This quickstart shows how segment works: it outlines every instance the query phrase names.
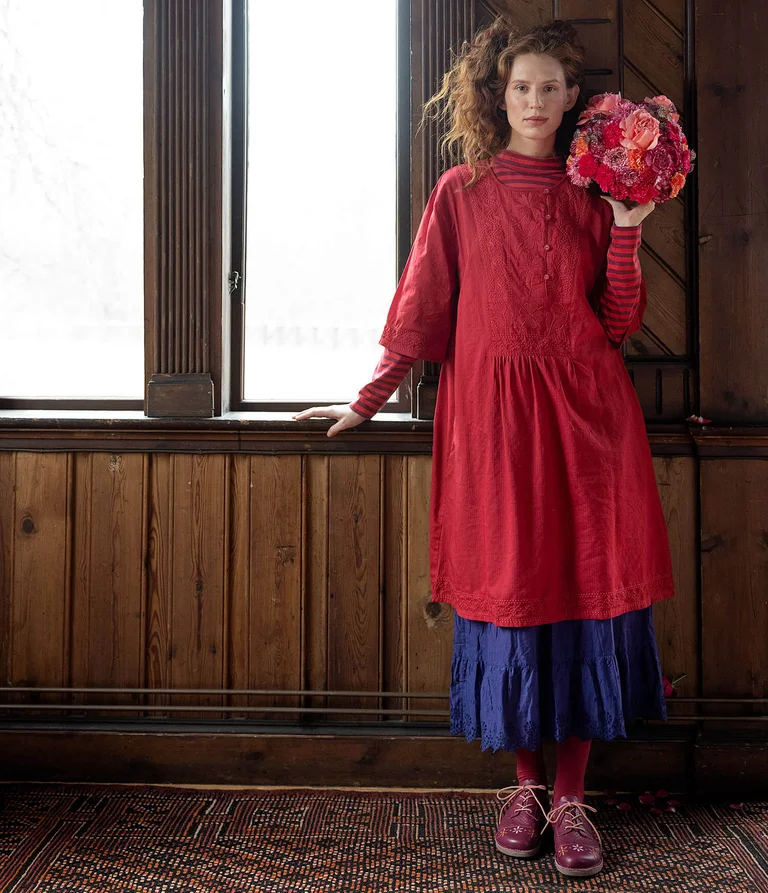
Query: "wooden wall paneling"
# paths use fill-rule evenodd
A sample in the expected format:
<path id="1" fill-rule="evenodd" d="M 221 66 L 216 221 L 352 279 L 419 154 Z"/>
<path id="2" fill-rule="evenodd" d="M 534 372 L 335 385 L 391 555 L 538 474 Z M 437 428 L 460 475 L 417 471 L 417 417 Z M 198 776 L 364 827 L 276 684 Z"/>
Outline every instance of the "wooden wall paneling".
<path id="1" fill-rule="evenodd" d="M 683 457 L 655 457 L 653 461 L 659 491 L 667 526 L 674 571 L 675 596 L 654 604 L 653 614 L 662 671 L 670 680 L 686 674 L 677 687 L 678 697 L 697 697 L 699 688 L 700 638 L 700 616 L 698 574 L 699 567 L 698 548 L 698 523 L 696 497 L 698 471 L 695 459 Z M 676 714 L 690 715 L 696 713 L 696 705 L 691 703 L 677 704 L 671 699 L 668 703 L 668 717 L 672 723 Z"/>
<path id="2" fill-rule="evenodd" d="M 689 416 L 693 411 L 693 401 L 696 391 L 695 374 L 688 364 L 671 361 L 635 362 L 629 366 L 630 375 L 647 421 L 656 422 L 676 422 Z"/>
<path id="3" fill-rule="evenodd" d="M 69 682 L 71 577 L 72 497 L 71 493 L 73 458 L 71 453 L 51 454 L 20 452 L 15 455 L 15 508 L 13 522 L 13 568 L 11 606 L 10 678 L 12 685 L 31 686 L 67 686 Z M 51 693 L 34 696 L 26 695 L 23 700 L 44 703 L 60 703 L 61 696 Z M 24 716 L 35 715 L 37 711 L 25 711 Z M 38 711 L 50 716 L 53 711 Z"/>
<path id="4" fill-rule="evenodd" d="M 768 395 L 766 391 L 765 357 L 768 352 L 768 327 L 765 323 L 765 284 L 768 279 L 768 198 L 764 149 L 768 132 L 768 111 L 759 98 L 763 93 L 768 75 L 764 36 L 768 29 L 768 5 L 764 3 L 729 3 L 724 0 L 697 0 L 695 5 L 698 130 L 699 240 L 699 283 L 701 378 L 701 413 L 724 424 L 764 423 L 768 415 Z"/>
<path id="5" fill-rule="evenodd" d="M 303 681 L 302 658 L 302 457 L 293 455 L 282 456 L 254 455 L 250 457 L 250 536 L 247 547 L 250 570 L 248 594 L 249 603 L 247 647 L 250 655 L 249 687 L 270 689 L 299 689 Z M 263 696 L 253 698 L 256 706 L 298 706 L 297 696 Z M 260 714 L 251 717 L 285 722 L 298 720 L 298 713 Z"/>
<path id="6" fill-rule="evenodd" d="M 572 20 L 586 51 L 586 75 L 583 89 L 589 95 L 605 92 L 618 92 L 621 88 L 620 33 L 621 18 L 619 12 L 619 0 L 554 0 L 554 17 Z M 581 22 L 577 20 L 593 20 L 588 22 Z"/>
<path id="7" fill-rule="evenodd" d="M 431 457 L 411 456 L 407 459 L 408 490 L 407 575 L 406 682 L 407 690 L 417 692 L 449 692 L 450 672 L 454 620 L 452 607 L 448 604 L 431 601 L 431 585 L 429 563 L 429 518 L 431 467 Z M 421 699 L 409 699 L 409 709 L 448 710 L 448 699 Z M 438 722 L 435 717 L 412 715 L 413 719 L 419 718 Z"/>
<path id="8" fill-rule="evenodd" d="M 496 15 L 501 14 L 507 15 L 522 28 L 530 28 L 547 21 L 552 18 L 553 6 L 552 0 L 477 0 L 477 15 L 481 22 L 481 26 L 485 21 L 489 24 Z"/>
<path id="9" fill-rule="evenodd" d="M 14 540 L 15 495 L 15 475 L 16 455 L 11 452 L 0 452 L 0 685 L 13 685 L 10 662 L 12 631 L 12 595 Z M 3 702 L 8 703 L 19 700 L 19 696 L 2 695 Z M 6 715 L 7 711 L 0 710 L 0 716 Z"/>
<path id="10" fill-rule="evenodd" d="M 145 558 L 148 455 L 97 453 L 74 453 L 74 559 L 70 674 L 72 686 L 115 687 L 141 687 L 144 679 L 145 634 Z M 75 703 L 140 703 L 138 695 L 99 695 L 72 696 Z M 103 715 L 126 717 L 135 714 L 105 711 Z M 103 714 L 95 711 L 84 711 L 86 718 Z"/>
<path id="11" fill-rule="evenodd" d="M 173 528 L 172 497 L 173 454 L 156 454 L 150 456 L 149 524 L 148 536 L 146 628 L 145 685 L 148 689 L 158 688 L 169 688 L 171 684 L 171 653 L 172 597 L 171 567 L 173 552 Z M 146 703 L 151 706 L 165 705 L 171 701 L 168 695 L 146 695 Z M 169 716 L 158 711 L 150 711 L 149 716 Z"/>
<path id="12" fill-rule="evenodd" d="M 168 576 L 171 588 L 168 594 L 171 605 L 170 645 L 171 688 L 221 688 L 224 680 L 224 620 L 227 585 L 225 563 L 228 510 L 228 479 L 225 456 L 218 454 L 208 455 L 180 454 L 173 457 L 170 509 L 173 533 L 168 554 L 170 561 Z M 215 696 L 174 696 L 174 704 L 221 704 L 223 698 Z M 177 716 L 199 716 L 208 719 L 218 718 L 216 713 L 184 713 Z"/>
<path id="13" fill-rule="evenodd" d="M 380 542 L 381 507 L 380 502 L 381 457 L 373 455 L 333 456 L 330 466 L 328 527 L 329 527 L 328 684 L 329 690 L 345 690 L 378 691 L 381 679 L 380 654 L 381 615 Z M 374 708 L 381 705 L 371 698 L 329 697 L 329 706 Z"/>
<path id="14" fill-rule="evenodd" d="M 747 697 L 768 698 L 768 515 L 768 462 L 761 459 L 701 459 L 702 686 L 704 697 Z M 768 715 L 768 705 L 713 704 L 703 706 L 703 715 L 739 715 L 743 709 L 747 715 Z M 708 721 L 704 728 L 750 729 L 754 732 L 757 723 Z"/>
<path id="15" fill-rule="evenodd" d="M 623 4 L 623 38 L 625 67 L 638 73 L 642 80 L 654 88 L 654 94 L 665 94 L 682 110 L 684 106 L 684 87 L 685 83 L 684 58 L 684 33 L 664 13 L 660 5 L 654 0 L 626 0 Z"/>
<path id="16" fill-rule="evenodd" d="M 644 315 L 642 336 L 635 339 L 643 342 L 644 347 L 643 353 L 656 355 L 677 356 L 685 356 L 687 349 L 686 295 L 684 284 L 662 263 L 654 252 L 642 244 L 639 251 L 640 261 L 647 289 L 648 301 Z"/>
<path id="17" fill-rule="evenodd" d="M 408 524 L 409 508 L 407 481 L 408 456 L 383 456 L 383 541 L 384 545 L 382 559 L 383 617 L 382 688 L 386 691 L 404 691 L 404 661 L 406 592 L 408 584 L 407 571 L 407 546 L 406 533 Z M 391 709 L 407 709 L 403 698 L 383 698 L 382 706 Z M 394 723 L 403 721 L 404 716 L 385 714 L 382 718 Z"/>
<path id="18" fill-rule="evenodd" d="M 686 17 L 686 8 L 687 2 L 692 2 L 692 0 L 654 0 L 654 7 L 658 14 L 666 18 L 673 27 L 680 32 L 684 32 Z"/>
<path id="19" fill-rule="evenodd" d="M 678 197 L 672 200 L 658 205 L 653 212 L 643 222 L 642 236 L 644 251 L 653 253 L 658 263 L 664 266 L 670 276 L 684 288 L 686 283 L 686 255 L 685 208 L 682 199 Z M 681 310 L 684 316 L 685 310 L 684 304 Z"/>
<path id="20" fill-rule="evenodd" d="M 243 689 L 249 688 L 251 655 L 250 641 L 252 600 L 250 579 L 252 564 L 250 554 L 251 532 L 251 457 L 247 455 L 233 455 L 229 457 L 230 467 L 230 491 L 229 552 L 228 556 L 230 581 L 228 621 L 225 630 L 227 641 L 227 671 L 226 684 L 228 688 Z M 227 701 L 228 706 L 251 706 L 253 699 L 244 696 L 228 696 Z M 230 717 L 249 721 L 253 718 L 253 714 L 233 712 Z"/>
<path id="21" fill-rule="evenodd" d="M 330 533 L 328 525 L 330 506 L 330 465 L 332 458 L 327 455 L 314 454 L 305 456 L 303 473 L 304 535 L 302 565 L 304 569 L 304 603 L 306 655 L 304 687 L 309 690 L 322 691 L 328 688 L 329 634 L 328 625 L 329 603 L 329 567 Z M 320 708 L 328 707 L 327 698 L 320 696 L 308 696 L 302 699 L 302 706 Z M 322 714 L 309 715 L 309 717 L 322 717 Z"/>

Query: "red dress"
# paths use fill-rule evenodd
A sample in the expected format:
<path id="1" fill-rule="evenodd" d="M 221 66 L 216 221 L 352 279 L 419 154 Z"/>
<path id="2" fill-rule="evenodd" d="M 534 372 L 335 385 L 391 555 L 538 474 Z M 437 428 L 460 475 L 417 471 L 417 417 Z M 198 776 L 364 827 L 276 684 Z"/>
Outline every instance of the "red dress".
<path id="1" fill-rule="evenodd" d="M 555 186 L 518 186 L 502 180 L 495 165 L 470 189 L 459 189 L 470 177 L 466 164 L 446 170 L 433 190 L 378 342 L 391 351 L 442 363 L 434 421 L 430 532 L 432 600 L 450 603 L 461 616 L 505 626 L 527 626 L 570 619 L 607 619 L 674 595 L 671 556 L 641 408 L 618 345 L 640 326 L 645 305 L 644 284 L 633 314 L 619 334 L 606 326 L 606 262 L 613 212 L 608 204 L 562 177 Z"/>

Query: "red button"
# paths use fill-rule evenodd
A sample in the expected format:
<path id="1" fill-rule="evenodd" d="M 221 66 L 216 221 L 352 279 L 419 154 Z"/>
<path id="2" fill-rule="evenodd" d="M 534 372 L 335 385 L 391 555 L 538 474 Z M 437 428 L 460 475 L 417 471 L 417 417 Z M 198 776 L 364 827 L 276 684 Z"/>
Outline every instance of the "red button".
<path id="1" fill-rule="evenodd" d="M 552 215 L 551 214 L 547 214 L 546 216 L 545 214 L 545 221 L 546 219 L 548 221 L 552 219 Z"/>
<path id="2" fill-rule="evenodd" d="M 550 279 L 550 275 L 548 274 L 544 274 L 544 280 L 548 280 Z"/>
<path id="3" fill-rule="evenodd" d="M 545 188 L 544 192 L 547 194 L 549 194 L 551 190 L 549 188 Z"/>
<path id="4" fill-rule="evenodd" d="M 545 251 L 549 251 L 551 250 L 551 246 L 547 245 L 544 246 Z"/>

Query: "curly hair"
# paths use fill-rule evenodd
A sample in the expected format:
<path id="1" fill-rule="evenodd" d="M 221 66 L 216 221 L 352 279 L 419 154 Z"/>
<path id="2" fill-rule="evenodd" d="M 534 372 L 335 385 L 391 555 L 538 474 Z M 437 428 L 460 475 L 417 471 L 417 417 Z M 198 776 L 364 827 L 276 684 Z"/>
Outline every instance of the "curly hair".
<path id="1" fill-rule="evenodd" d="M 472 176 L 464 189 L 476 182 L 489 159 L 509 144 L 511 129 L 505 113 L 500 107 L 515 59 L 519 55 L 530 53 L 549 55 L 561 63 L 566 77 L 566 86 L 582 85 L 585 52 L 574 27 L 561 19 L 539 25 L 528 31 L 519 30 L 505 15 L 499 15 L 490 26 L 477 32 L 471 41 L 464 41 L 458 56 L 454 58 L 449 71 L 444 74 L 441 87 L 424 105 L 420 128 L 430 116 L 442 121 L 446 131 L 440 142 L 440 148 L 448 156 L 449 164 L 464 160 L 470 168 Z M 555 153 L 567 157 L 579 114 L 587 104 L 580 90 L 575 106 L 565 113 L 556 134 Z"/>

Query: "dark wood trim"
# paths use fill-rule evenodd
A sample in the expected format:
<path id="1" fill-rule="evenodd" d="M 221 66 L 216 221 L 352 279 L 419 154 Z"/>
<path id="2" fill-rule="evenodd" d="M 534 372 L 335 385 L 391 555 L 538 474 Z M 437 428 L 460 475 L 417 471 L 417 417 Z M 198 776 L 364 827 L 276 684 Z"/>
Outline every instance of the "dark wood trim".
<path id="1" fill-rule="evenodd" d="M 137 731 L 123 727 L 119 732 L 23 730 L 2 732 L 4 759 L 0 767 L 0 780 L 51 781 L 322 785 L 367 786 L 404 786 L 460 788 L 496 788 L 509 782 L 509 765 L 476 745 L 471 759 L 467 759 L 467 744 L 461 737 L 448 735 L 444 727 L 416 730 L 386 730 L 379 733 L 352 729 L 269 734 L 251 724 L 239 732 L 225 732 L 216 727 L 185 732 Z M 691 786 L 692 734 L 678 729 L 673 737 L 650 740 L 645 738 L 593 743 L 598 752 L 588 768 L 587 787 L 596 790 L 622 778 L 622 786 L 643 788 L 663 785 L 672 791 L 684 791 Z M 552 749 L 545 746 L 547 761 L 554 770 Z"/>
<path id="2" fill-rule="evenodd" d="M 223 90 L 230 53 L 224 51 L 231 23 L 230 0 L 146 0 L 145 5 L 145 367 L 146 381 L 145 410 L 147 415 L 210 416 L 227 410 L 228 371 L 222 360 L 228 357 L 228 307 L 226 282 L 229 272 L 229 190 L 222 187 L 229 168 L 229 92 Z M 189 376 L 201 377 L 192 383 Z"/>
<path id="3" fill-rule="evenodd" d="M 0 412 L 0 450 L 71 451 L 255 452 L 324 453 L 410 453 L 431 452 L 432 424 L 430 420 L 378 417 L 329 439 L 326 433 L 333 420 L 310 419 L 299 422 L 263 414 L 234 413 L 210 419 L 179 418 L 107 417 L 103 414 L 65 418 L 37 413 L 21 415 Z M 649 423 L 647 431 L 652 454 L 656 456 L 692 456 L 734 459 L 768 457 L 768 426 L 729 426 Z"/>
<path id="4" fill-rule="evenodd" d="M 118 725 L 108 731 L 90 728 L 1 730 L 5 758 L 0 765 L 0 781 L 347 786 L 496 789 L 509 782 L 509 765 L 489 751 L 481 752 L 477 741 L 470 760 L 464 738 L 447 734 L 443 726 L 430 728 L 308 730 L 301 734 L 277 728 L 272 732 L 245 723 L 239 731 L 227 731 L 214 724 L 186 730 L 164 722 L 164 729 Z M 740 738 L 697 735 L 693 727 L 658 727 L 608 742 L 595 739 L 586 778 L 587 791 L 602 791 L 609 787 L 634 792 L 662 787 L 676 793 L 702 794 L 717 793 L 764 795 L 768 790 L 768 752 L 764 737 L 751 733 Z M 557 757 L 551 742 L 545 741 L 544 752 L 549 778 L 554 778 Z"/>

